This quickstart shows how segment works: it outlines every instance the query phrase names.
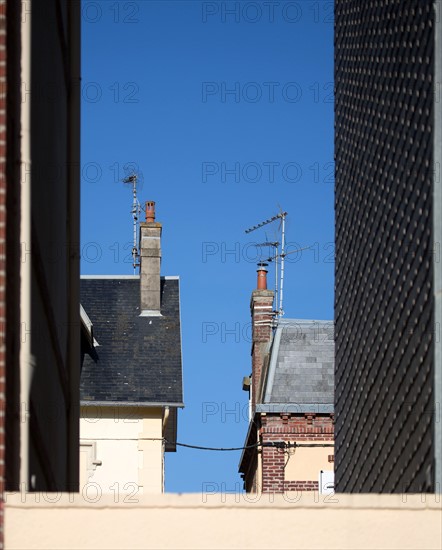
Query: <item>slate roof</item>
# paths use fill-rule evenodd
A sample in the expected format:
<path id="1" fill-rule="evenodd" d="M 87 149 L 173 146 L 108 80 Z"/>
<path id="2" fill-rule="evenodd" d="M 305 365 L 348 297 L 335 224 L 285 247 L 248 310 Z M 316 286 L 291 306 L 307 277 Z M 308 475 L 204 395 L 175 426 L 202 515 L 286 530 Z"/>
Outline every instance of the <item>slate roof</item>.
<path id="1" fill-rule="evenodd" d="M 269 366 L 263 394 L 263 403 L 256 405 L 257 412 L 313 412 L 322 413 L 333 412 L 334 396 L 334 326 L 333 321 L 325 321 L 290 319 L 280 320 L 274 335 Z"/>
<path id="2" fill-rule="evenodd" d="M 159 404 L 164 405 L 183 406 L 180 319 L 179 290 L 179 281 L 177 277 L 161 277 L 161 317 L 140 317 L 140 283 L 139 276 L 113 277 L 93 277 L 83 276 L 81 280 L 81 303 L 93 326 L 93 337 L 99 346 L 87 347 L 82 350 L 82 366 L 80 388 L 81 401 L 120 403 L 136 403 L 150 405 Z"/>

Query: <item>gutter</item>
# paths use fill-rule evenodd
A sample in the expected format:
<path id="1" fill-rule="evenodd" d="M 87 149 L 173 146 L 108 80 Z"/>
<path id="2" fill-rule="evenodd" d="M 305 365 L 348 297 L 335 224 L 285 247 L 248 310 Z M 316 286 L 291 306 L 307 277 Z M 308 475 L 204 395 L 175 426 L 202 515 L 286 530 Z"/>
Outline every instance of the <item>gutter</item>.
<path id="1" fill-rule="evenodd" d="M 181 402 L 138 402 L 116 401 L 107 401 L 85 400 L 81 400 L 80 403 L 81 406 L 91 406 L 104 407 L 108 406 L 119 407 L 128 407 L 151 408 L 165 407 L 176 408 L 184 408 L 184 404 Z"/>
<path id="2" fill-rule="evenodd" d="M 300 414 L 304 413 L 317 414 L 334 414 L 334 404 L 332 403 L 281 403 L 265 403 L 265 404 L 256 404 L 256 413 L 283 413 Z"/>
<path id="3" fill-rule="evenodd" d="M 20 144 L 21 154 L 20 158 L 21 174 L 20 225 L 21 258 L 20 277 L 20 326 L 25 329 L 25 338 L 21 337 L 20 354 L 20 410 L 30 411 L 30 390 L 34 363 L 31 353 L 32 328 L 31 323 L 31 281 L 32 273 L 31 250 L 31 132 L 30 124 L 31 118 L 30 98 L 22 98 L 20 118 L 20 125 L 21 135 Z M 28 12 L 21 20 L 21 81 L 29 85 L 31 81 L 31 33 L 32 13 Z M 33 488 L 28 487 L 29 479 L 29 421 L 22 418 L 20 432 L 20 485 L 24 484 L 27 491 Z"/>

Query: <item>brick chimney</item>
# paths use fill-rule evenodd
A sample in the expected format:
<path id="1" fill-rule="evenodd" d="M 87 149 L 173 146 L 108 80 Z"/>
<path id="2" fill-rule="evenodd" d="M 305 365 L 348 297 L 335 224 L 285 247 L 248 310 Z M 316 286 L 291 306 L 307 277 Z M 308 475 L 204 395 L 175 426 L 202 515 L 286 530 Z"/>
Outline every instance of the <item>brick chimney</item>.
<path id="1" fill-rule="evenodd" d="M 252 377 L 251 390 L 252 412 L 254 413 L 256 403 L 261 401 L 260 390 L 261 392 L 261 380 L 265 358 L 269 350 L 269 345 L 272 337 L 273 317 L 273 308 L 274 292 L 267 289 L 267 264 L 262 263 L 258 264 L 257 277 L 257 289 L 252 292 L 250 307 L 252 320 Z"/>
<path id="2" fill-rule="evenodd" d="M 140 223 L 140 280 L 141 316 L 161 316 L 160 276 L 161 254 L 161 242 L 162 224 L 155 221 L 155 202 L 151 201 L 147 201 L 145 205 L 146 209 L 146 221 Z"/>

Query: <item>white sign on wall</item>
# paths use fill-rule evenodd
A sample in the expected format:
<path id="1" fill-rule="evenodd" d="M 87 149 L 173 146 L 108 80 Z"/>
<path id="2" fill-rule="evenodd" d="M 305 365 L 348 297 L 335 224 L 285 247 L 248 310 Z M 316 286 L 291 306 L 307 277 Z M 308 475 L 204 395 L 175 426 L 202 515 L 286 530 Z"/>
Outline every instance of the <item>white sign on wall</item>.
<path id="1" fill-rule="evenodd" d="M 334 471 L 320 470 L 319 475 L 319 494 L 334 494 Z"/>

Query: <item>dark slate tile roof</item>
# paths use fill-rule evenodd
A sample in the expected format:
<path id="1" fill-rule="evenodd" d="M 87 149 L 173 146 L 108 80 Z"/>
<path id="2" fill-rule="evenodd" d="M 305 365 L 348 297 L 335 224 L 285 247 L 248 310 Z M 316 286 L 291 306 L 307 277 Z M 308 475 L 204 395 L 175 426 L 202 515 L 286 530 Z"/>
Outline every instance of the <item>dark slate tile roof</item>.
<path id="1" fill-rule="evenodd" d="M 333 321 L 324 321 L 289 319 L 283 319 L 275 331 L 264 394 L 264 405 L 271 405 L 267 410 L 271 412 L 277 412 L 278 404 L 294 404 L 293 412 L 303 412 L 317 408 L 317 412 L 332 412 L 334 400 L 334 326 Z M 258 410 L 266 410 L 262 405 Z"/>
<path id="2" fill-rule="evenodd" d="M 93 336 L 99 345 L 82 351 L 82 367 L 80 389 L 80 396 L 82 401 L 183 404 L 179 295 L 179 278 L 161 278 L 161 309 L 162 317 L 140 317 L 140 306 L 139 277 L 91 278 L 81 277 L 81 303 L 93 324 Z"/>

